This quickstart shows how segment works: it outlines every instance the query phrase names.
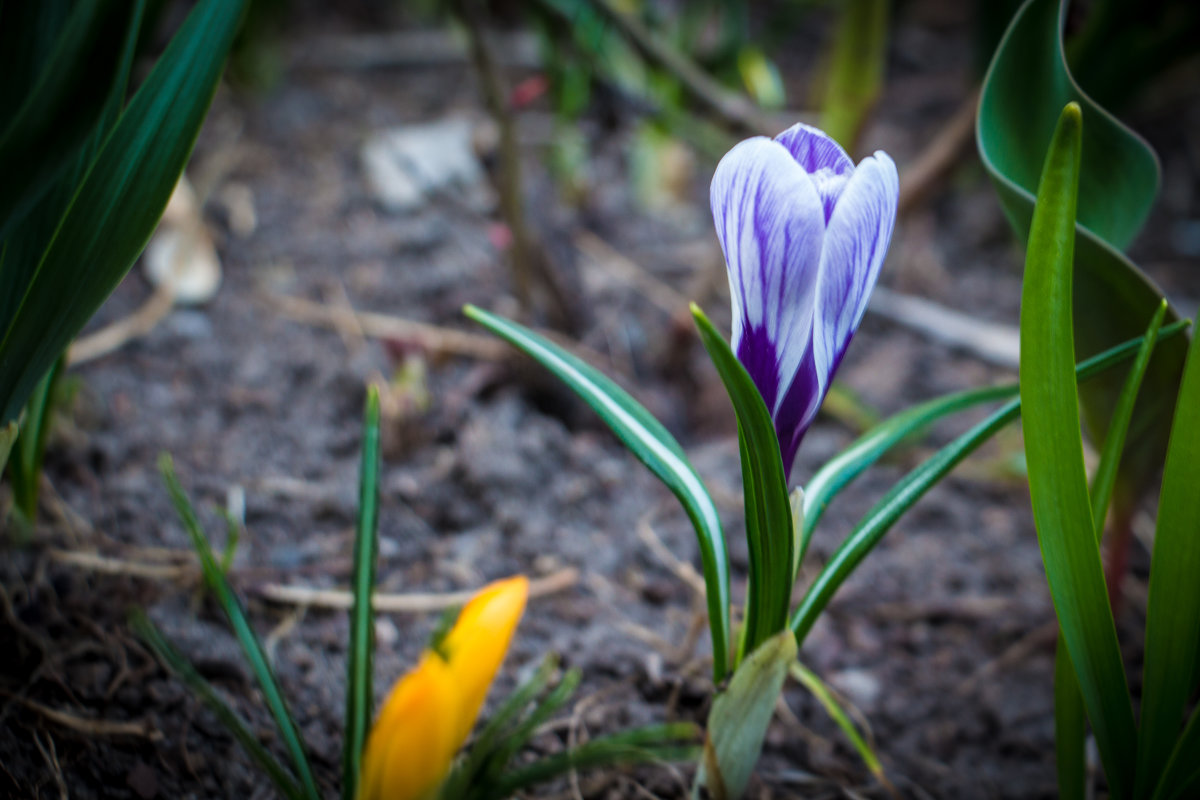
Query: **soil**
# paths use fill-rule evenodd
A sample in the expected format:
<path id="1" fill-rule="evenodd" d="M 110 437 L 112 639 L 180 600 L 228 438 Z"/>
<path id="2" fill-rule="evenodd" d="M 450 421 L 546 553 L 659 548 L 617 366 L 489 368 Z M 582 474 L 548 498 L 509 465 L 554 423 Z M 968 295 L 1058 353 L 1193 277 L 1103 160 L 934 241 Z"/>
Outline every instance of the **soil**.
<path id="1" fill-rule="evenodd" d="M 141 606 L 278 753 L 270 717 L 217 606 L 200 591 L 189 549 L 155 465 L 168 452 L 218 545 L 226 528 L 215 509 L 244 496 L 244 523 L 231 574 L 273 658 L 327 797 L 338 794 L 346 614 L 265 600 L 265 586 L 345 587 L 350 571 L 363 400 L 368 380 L 406 368 L 407 380 L 392 383 L 382 471 L 379 589 L 388 592 L 449 593 L 517 572 L 540 576 L 578 570 L 568 587 L 531 601 L 492 697 L 501 696 L 553 650 L 584 674 L 572 711 L 539 745 L 666 719 L 704 720 L 711 688 L 701 604 L 675 564 L 646 543 L 648 527 L 682 563 L 698 565 L 696 541 L 677 504 L 580 403 L 522 358 L 439 357 L 407 340 L 384 341 L 292 319 L 276 301 L 281 295 L 480 333 L 459 313 L 463 303 L 514 313 L 510 272 L 495 242 L 495 215 L 442 195 L 409 214 L 386 213 L 371 196 L 357 152 L 371 131 L 459 114 L 486 119 L 466 62 L 368 68 L 301 58 L 332 34 L 361 38 L 377 28 L 360 12 L 298 14 L 282 41 L 292 68 L 265 94 L 221 89 L 188 172 L 202 192 L 224 267 L 224 285 L 209 305 L 176 309 L 146 335 L 70 373 L 79 391 L 50 443 L 41 520 L 27 542 L 10 529 L 0 570 L 0 795 L 16 797 L 267 797 L 274 790 L 211 714 L 140 645 L 126 623 L 128 610 Z M 1054 796 L 1052 673 L 1055 629 L 1020 467 L 1019 431 L 1007 431 L 911 509 L 840 591 L 801 651 L 801 659 L 846 696 L 868 722 L 887 775 L 904 798 L 1033 798 Z M 582 123 L 593 149 L 587 203 L 570 205 L 544 167 L 550 116 L 537 104 L 520 118 L 530 220 L 577 301 L 576 337 L 601 366 L 632 391 L 677 435 L 719 502 L 730 541 L 735 597 L 743 596 L 746 567 L 734 422 L 714 371 L 687 325 L 652 302 L 643 286 L 577 249 L 583 232 L 597 237 L 724 323 L 728 299 L 705 196 L 714 163 L 695 155 L 682 199 L 657 211 L 640 208 L 628 181 L 633 112 Z M 991 322 L 1017 323 L 1020 255 L 978 161 L 969 153 L 947 181 L 900 221 L 881 283 Z M 964 99 L 972 80 L 971 21 L 959 3 L 923 1 L 898 6 L 883 103 L 865 133 L 863 152 L 882 147 L 905 169 Z M 1174 79 L 1131 111 L 1167 164 L 1162 202 L 1133 254 L 1185 309 L 1196 309 L 1200 280 L 1182 265 L 1196 257 L 1197 193 L 1197 82 Z M 1016 379 L 1013 372 L 868 313 L 838 376 L 861 409 L 883 416 L 944 392 Z M 789 684 L 748 796 L 755 797 L 886 797 L 811 696 Z M 800 588 L 856 521 L 906 469 L 973 420 L 955 419 L 859 479 L 832 505 L 816 536 Z M 609 771 L 542 788 L 537 797 L 685 797 L 692 766 Z M 414 662 L 438 615 L 383 614 L 378 620 L 377 695 Z M 801 482 L 856 435 L 850 414 L 822 415 L 804 443 L 792 477 Z M 1136 547 L 1120 618 L 1135 676 L 1147 555 Z M 99 313 L 91 329 L 122 319 L 152 293 L 136 268 Z M 236 235 L 220 198 L 231 185 L 250 191 L 257 222 L 252 234 Z M 802 107 L 811 74 L 787 72 Z M 80 558 L 91 553 L 122 561 L 114 570 Z"/>

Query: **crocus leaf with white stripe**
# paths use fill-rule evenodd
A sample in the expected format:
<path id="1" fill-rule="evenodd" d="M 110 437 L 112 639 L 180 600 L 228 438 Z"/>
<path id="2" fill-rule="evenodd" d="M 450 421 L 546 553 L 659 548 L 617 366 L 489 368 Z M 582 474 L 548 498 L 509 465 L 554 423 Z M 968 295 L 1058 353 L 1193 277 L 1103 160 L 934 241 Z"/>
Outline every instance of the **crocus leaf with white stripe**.
<path id="1" fill-rule="evenodd" d="M 719 163 L 711 185 L 711 204 L 716 228 L 727 263 L 733 307 L 731 346 L 753 379 L 773 417 L 786 474 L 803 437 L 812 422 L 863 315 L 883 262 L 895 222 L 899 180 L 893 161 L 880 150 L 856 166 L 836 142 L 816 128 L 799 123 L 773 139 L 754 137 L 735 146 Z"/>
<path id="2" fill-rule="evenodd" d="M 643 407 L 618 385 L 594 368 L 523 326 L 468 304 L 463 310 L 466 315 L 536 360 L 561 380 L 594 410 L 618 437 L 680 500 L 697 533 L 705 583 L 713 648 L 714 676 L 718 681 L 724 678 L 728 668 L 729 636 L 729 571 L 724 534 L 714 502 L 674 437 Z"/>

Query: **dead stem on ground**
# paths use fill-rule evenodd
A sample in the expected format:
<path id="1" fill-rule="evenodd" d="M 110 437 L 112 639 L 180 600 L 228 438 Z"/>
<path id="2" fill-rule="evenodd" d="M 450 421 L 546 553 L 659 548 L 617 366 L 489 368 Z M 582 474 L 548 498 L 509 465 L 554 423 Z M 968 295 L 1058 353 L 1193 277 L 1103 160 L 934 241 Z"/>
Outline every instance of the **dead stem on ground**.
<path id="1" fill-rule="evenodd" d="M 1 690 L 0 695 L 4 696 L 56 724 L 87 736 L 129 736 L 143 738 L 156 742 L 163 738 L 163 734 L 148 720 L 120 721 L 89 718 L 76 715 L 62 710 L 54 709 L 32 700 Z"/>
<path id="2" fill-rule="evenodd" d="M 350 609 L 353 604 L 353 595 L 349 590 L 323 589 L 301 586 L 274 584 L 267 584 L 252 588 L 248 590 L 266 600 L 277 603 L 327 609 L 343 610 Z M 475 590 L 446 593 L 374 593 L 373 606 L 377 613 L 405 613 L 412 614 L 437 612 L 463 605 L 474 596 Z M 577 584 L 579 580 L 579 571 L 572 566 L 530 581 L 529 594 L 530 599 L 543 597 L 563 591 Z"/>

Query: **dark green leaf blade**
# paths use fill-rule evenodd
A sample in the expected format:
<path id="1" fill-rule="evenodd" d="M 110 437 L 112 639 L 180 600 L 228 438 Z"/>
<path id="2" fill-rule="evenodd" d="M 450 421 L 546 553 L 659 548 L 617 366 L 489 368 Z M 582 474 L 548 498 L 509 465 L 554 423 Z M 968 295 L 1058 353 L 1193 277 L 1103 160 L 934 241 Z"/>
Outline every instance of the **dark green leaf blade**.
<path id="1" fill-rule="evenodd" d="M 137 4 L 121 0 L 83 0 L 74 7 L 37 78 L 19 107 L 0 130 L 0 195 L 0 240 L 4 239 L 53 182 L 56 175 L 70 163 L 77 148 L 89 136 L 101 116 L 114 81 L 118 79 L 124 40 L 131 16 L 139 12 Z"/>
<path id="2" fill-rule="evenodd" d="M 1192 714 L 1182 734 L 1176 743 L 1153 795 L 1153 800 L 1180 800 L 1195 797 L 1200 790 L 1200 709 L 1195 709 Z"/>
<path id="3" fill-rule="evenodd" d="M 781 454 L 772 418 L 753 380 L 720 334 L 699 308 L 693 303 L 691 310 L 703 343 L 720 376 L 733 405 L 737 419 L 745 501 L 746 531 L 750 554 L 748 596 L 745 619 L 744 652 L 754 652 L 761 643 L 786 628 L 792 584 L 793 538 L 791 506 L 788 496 Z"/>
<path id="4" fill-rule="evenodd" d="M 706 588 L 710 627 L 713 642 L 714 676 L 720 682 L 728 670 L 729 634 L 729 571 L 724 534 L 715 505 L 699 477 L 674 438 L 650 413 L 614 382 L 592 367 L 535 333 L 513 322 L 472 306 L 465 306 L 464 314 L 524 352 L 549 370 L 590 406 L 639 460 L 649 468 L 681 501 L 697 533 Z"/>
<path id="5" fill-rule="evenodd" d="M 242 746 L 255 763 L 266 773 L 282 795 L 293 800 L 301 800 L 305 795 L 295 781 L 263 745 L 247 723 L 225 702 L 217 692 L 199 673 L 183 654 L 174 647 L 143 612 L 139 610 L 132 615 L 130 624 L 136 634 L 183 682 L 209 709 Z"/>
<path id="6" fill-rule="evenodd" d="M 653 762 L 675 762 L 693 760 L 699 749 L 695 744 L 700 732 L 694 724 L 680 722 L 645 726 L 594 739 L 570 749 L 554 753 L 504 774 L 492 787 L 492 791 L 481 796 L 489 800 L 510 797 L 516 792 L 562 775 L 571 770 L 582 770 L 626 764 Z"/>
<path id="7" fill-rule="evenodd" d="M 372 718 L 373 688 L 374 620 L 372 596 L 375 580 L 378 543 L 378 526 L 380 419 L 379 391 L 374 385 L 368 388 L 364 419 L 357 528 L 354 549 L 353 604 L 350 613 L 350 639 L 347 657 L 345 724 L 343 735 L 343 799 L 352 800 L 356 797 L 363 749 L 366 743 Z"/>
<path id="8" fill-rule="evenodd" d="M 206 584 L 215 595 L 227 618 L 254 674 L 300 779 L 305 797 L 316 800 L 320 797 L 300 734 L 267 656 L 224 573 L 219 567 L 208 540 L 187 496 L 175 475 L 170 457 L 164 454 L 160 459 L 160 469 L 174 505 L 199 557 Z"/>
<path id="9" fill-rule="evenodd" d="M 63 360 L 59 359 L 38 385 L 27 403 L 16 445 L 16 456 L 11 463 L 9 474 L 16 509 L 31 523 L 36 519 L 41 472 L 45 453 L 46 442 L 52 421 L 55 389 L 63 368 Z"/>
<path id="10" fill-rule="evenodd" d="M 103 108 L 91 133 L 73 153 L 72 157 L 57 177 L 3 242 L 4 258 L 0 273 L 0 331 L 7 331 L 48 246 L 56 233 L 63 216 L 74 197 L 76 191 L 119 116 L 124 103 L 144 14 L 145 0 L 136 0 L 132 5 L 133 12 L 129 20 L 122 53 Z"/>
<path id="11" fill-rule="evenodd" d="M 1071 305 L 1076 200 L 1079 184 L 1082 117 L 1078 105 L 1066 105 L 1047 154 L 1030 233 L 1022 297 L 1020 381 L 1023 406 L 1023 426 L 1032 506 L 1047 576 L 1060 625 L 1114 797 L 1127 797 L 1132 792 L 1136 728 L 1104 578 L 1084 466 L 1075 376 Z"/>
<path id="12" fill-rule="evenodd" d="M 1196 687 L 1192 682 L 1200 655 L 1200 518 L 1200 495 L 1195 484 L 1200 468 L 1200 347 L 1195 336 L 1189 351 L 1172 426 L 1160 496 L 1148 592 L 1140 734 L 1138 745 L 1139 796 L 1149 791 L 1165 765 L 1167 755 L 1178 734 L 1189 698 Z"/>
<path id="13" fill-rule="evenodd" d="M 202 0 L 190 14 L 119 120 L 78 191 L 54 239 L 32 279 L 0 345 L 0 423 L 14 418 L 39 379 L 125 274 L 147 242 L 184 167 L 210 103 L 246 0 Z"/>
<path id="14" fill-rule="evenodd" d="M 1067 68 L 1060 35 L 1067 5 L 1065 0 L 1028 0 L 1018 12 L 996 52 L 983 85 L 976 130 L 979 151 L 1012 226 L 1022 241 L 1027 241 L 1042 160 L 1060 111 L 1067 102 L 1079 102 L 1086 122 L 1079 198 L 1074 299 L 1076 358 L 1084 358 L 1120 340 L 1137 336 L 1160 304 L 1163 293 L 1121 252 L 1139 231 L 1155 199 L 1158 185 L 1158 162 L 1147 144 L 1079 90 Z M 1157 348 L 1146 377 L 1147 390 L 1140 397 L 1121 474 L 1134 497 L 1160 466 L 1187 342 L 1180 340 Z M 1103 440 L 1123 384 L 1121 375 L 1109 375 L 1081 391 L 1087 425 L 1096 442 Z M 1170 308 L 1166 320 L 1175 321 L 1179 316 Z"/>

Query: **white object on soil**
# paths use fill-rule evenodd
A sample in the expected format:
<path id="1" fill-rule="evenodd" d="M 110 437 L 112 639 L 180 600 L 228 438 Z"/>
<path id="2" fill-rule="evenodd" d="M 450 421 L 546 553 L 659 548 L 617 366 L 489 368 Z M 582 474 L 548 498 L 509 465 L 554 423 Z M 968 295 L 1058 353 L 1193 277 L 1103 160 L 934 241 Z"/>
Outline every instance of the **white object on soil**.
<path id="1" fill-rule="evenodd" d="M 421 207 L 430 195 L 455 188 L 465 190 L 465 201 L 476 210 L 488 210 L 493 203 L 474 145 L 474 124 L 466 118 L 447 118 L 431 123 L 409 125 L 375 133 L 368 138 L 361 149 L 361 160 L 373 196 L 386 209 L 393 212 L 411 212 Z"/>
<path id="2" fill-rule="evenodd" d="M 199 204 L 192 188 L 186 178 L 181 176 L 142 260 L 145 276 L 155 286 L 169 288 L 176 303 L 199 304 L 211 300 L 216 294 L 221 282 L 221 267 L 212 238 L 201 216 Z"/>

